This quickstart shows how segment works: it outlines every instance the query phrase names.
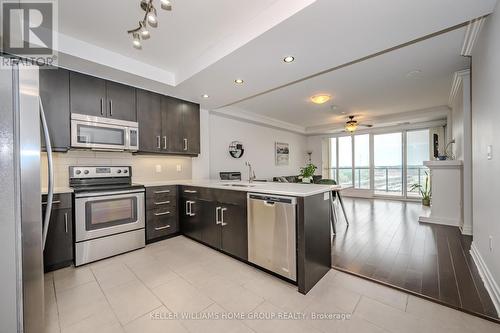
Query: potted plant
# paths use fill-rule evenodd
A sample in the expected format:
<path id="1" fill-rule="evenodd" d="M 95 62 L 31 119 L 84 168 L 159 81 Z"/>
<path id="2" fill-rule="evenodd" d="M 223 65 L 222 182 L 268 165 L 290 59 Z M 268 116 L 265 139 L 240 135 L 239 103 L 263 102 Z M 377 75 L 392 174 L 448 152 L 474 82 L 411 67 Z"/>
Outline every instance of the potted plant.
<path id="1" fill-rule="evenodd" d="M 422 198 L 422 205 L 426 206 L 430 206 L 431 202 L 431 197 L 432 193 L 431 192 L 431 188 L 429 182 L 429 176 L 428 172 L 424 172 L 426 176 L 424 185 L 418 184 L 413 184 L 410 188 L 411 191 L 418 189 Z"/>
<path id="2" fill-rule="evenodd" d="M 314 164 L 310 163 L 304 167 L 300 169 L 300 173 L 299 178 L 300 179 L 305 183 L 311 183 L 316 170 L 317 170 L 317 168 Z"/>

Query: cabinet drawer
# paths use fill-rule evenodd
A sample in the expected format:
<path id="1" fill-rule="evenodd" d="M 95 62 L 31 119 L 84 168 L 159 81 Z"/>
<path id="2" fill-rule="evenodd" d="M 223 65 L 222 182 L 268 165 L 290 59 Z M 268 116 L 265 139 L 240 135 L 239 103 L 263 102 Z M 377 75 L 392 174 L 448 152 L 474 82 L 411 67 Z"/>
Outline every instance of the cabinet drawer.
<path id="1" fill-rule="evenodd" d="M 146 188 L 146 197 L 149 199 L 153 199 L 158 201 L 165 198 L 170 196 L 174 196 L 174 198 L 177 194 L 177 186 L 173 185 L 174 186 L 166 186 L 150 187 Z"/>
<path id="2" fill-rule="evenodd" d="M 175 196 L 169 195 L 167 196 L 162 196 L 157 198 L 155 197 L 151 198 L 147 198 L 146 203 L 146 207 L 148 211 L 152 210 L 165 209 L 175 209 L 177 206 L 177 197 Z"/>
<path id="3" fill-rule="evenodd" d="M 54 194 L 53 198 L 53 202 L 52 209 L 71 209 L 72 207 L 72 194 L 70 193 L 61 193 L 59 194 Z M 42 209 L 45 209 L 47 204 L 47 195 L 43 194 L 45 195 L 42 195 Z"/>
<path id="4" fill-rule="evenodd" d="M 147 240 L 151 240 L 157 238 L 169 235 L 175 233 L 179 230 L 176 216 L 164 217 L 158 217 L 150 218 L 148 215 L 146 231 Z"/>
<path id="5" fill-rule="evenodd" d="M 175 206 L 167 206 L 163 205 L 161 206 L 155 207 L 151 209 L 147 209 L 147 218 L 164 217 L 177 216 L 177 207 Z"/>

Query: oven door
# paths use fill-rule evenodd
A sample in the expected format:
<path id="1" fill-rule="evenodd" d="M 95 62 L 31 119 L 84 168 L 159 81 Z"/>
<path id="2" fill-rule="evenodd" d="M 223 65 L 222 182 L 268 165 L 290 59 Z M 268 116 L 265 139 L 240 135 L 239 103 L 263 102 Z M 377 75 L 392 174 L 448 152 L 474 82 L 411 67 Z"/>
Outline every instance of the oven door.
<path id="1" fill-rule="evenodd" d="M 129 148 L 129 131 L 128 127 L 104 123 L 84 121 L 80 120 L 71 120 L 71 146 L 78 148 L 117 150 L 125 150 Z"/>
<path id="2" fill-rule="evenodd" d="M 134 230 L 140 229 L 145 227 L 145 217 L 144 190 L 138 191 L 126 191 L 99 193 L 88 193 L 75 195 L 75 237 L 77 242 L 93 239 Z"/>

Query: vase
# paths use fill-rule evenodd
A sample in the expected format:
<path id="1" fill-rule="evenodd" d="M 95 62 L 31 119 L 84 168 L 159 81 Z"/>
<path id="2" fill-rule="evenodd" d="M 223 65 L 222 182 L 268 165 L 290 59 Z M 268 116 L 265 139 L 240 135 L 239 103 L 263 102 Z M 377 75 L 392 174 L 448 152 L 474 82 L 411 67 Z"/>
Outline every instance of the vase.
<path id="1" fill-rule="evenodd" d="M 430 207 L 430 199 L 426 198 L 428 199 L 422 199 L 422 205 L 425 206 Z"/>
<path id="2" fill-rule="evenodd" d="M 303 183 L 311 183 L 312 177 L 303 177 L 302 180 Z"/>

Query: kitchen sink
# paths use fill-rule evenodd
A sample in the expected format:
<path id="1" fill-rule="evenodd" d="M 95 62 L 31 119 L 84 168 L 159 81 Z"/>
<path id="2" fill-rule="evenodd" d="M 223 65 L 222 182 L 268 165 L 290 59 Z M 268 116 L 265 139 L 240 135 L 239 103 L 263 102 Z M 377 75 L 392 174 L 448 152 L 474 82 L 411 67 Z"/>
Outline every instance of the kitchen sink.
<path id="1" fill-rule="evenodd" d="M 248 188 L 255 187 L 255 185 L 239 184 L 224 184 L 221 186 L 236 187 L 243 187 Z"/>

